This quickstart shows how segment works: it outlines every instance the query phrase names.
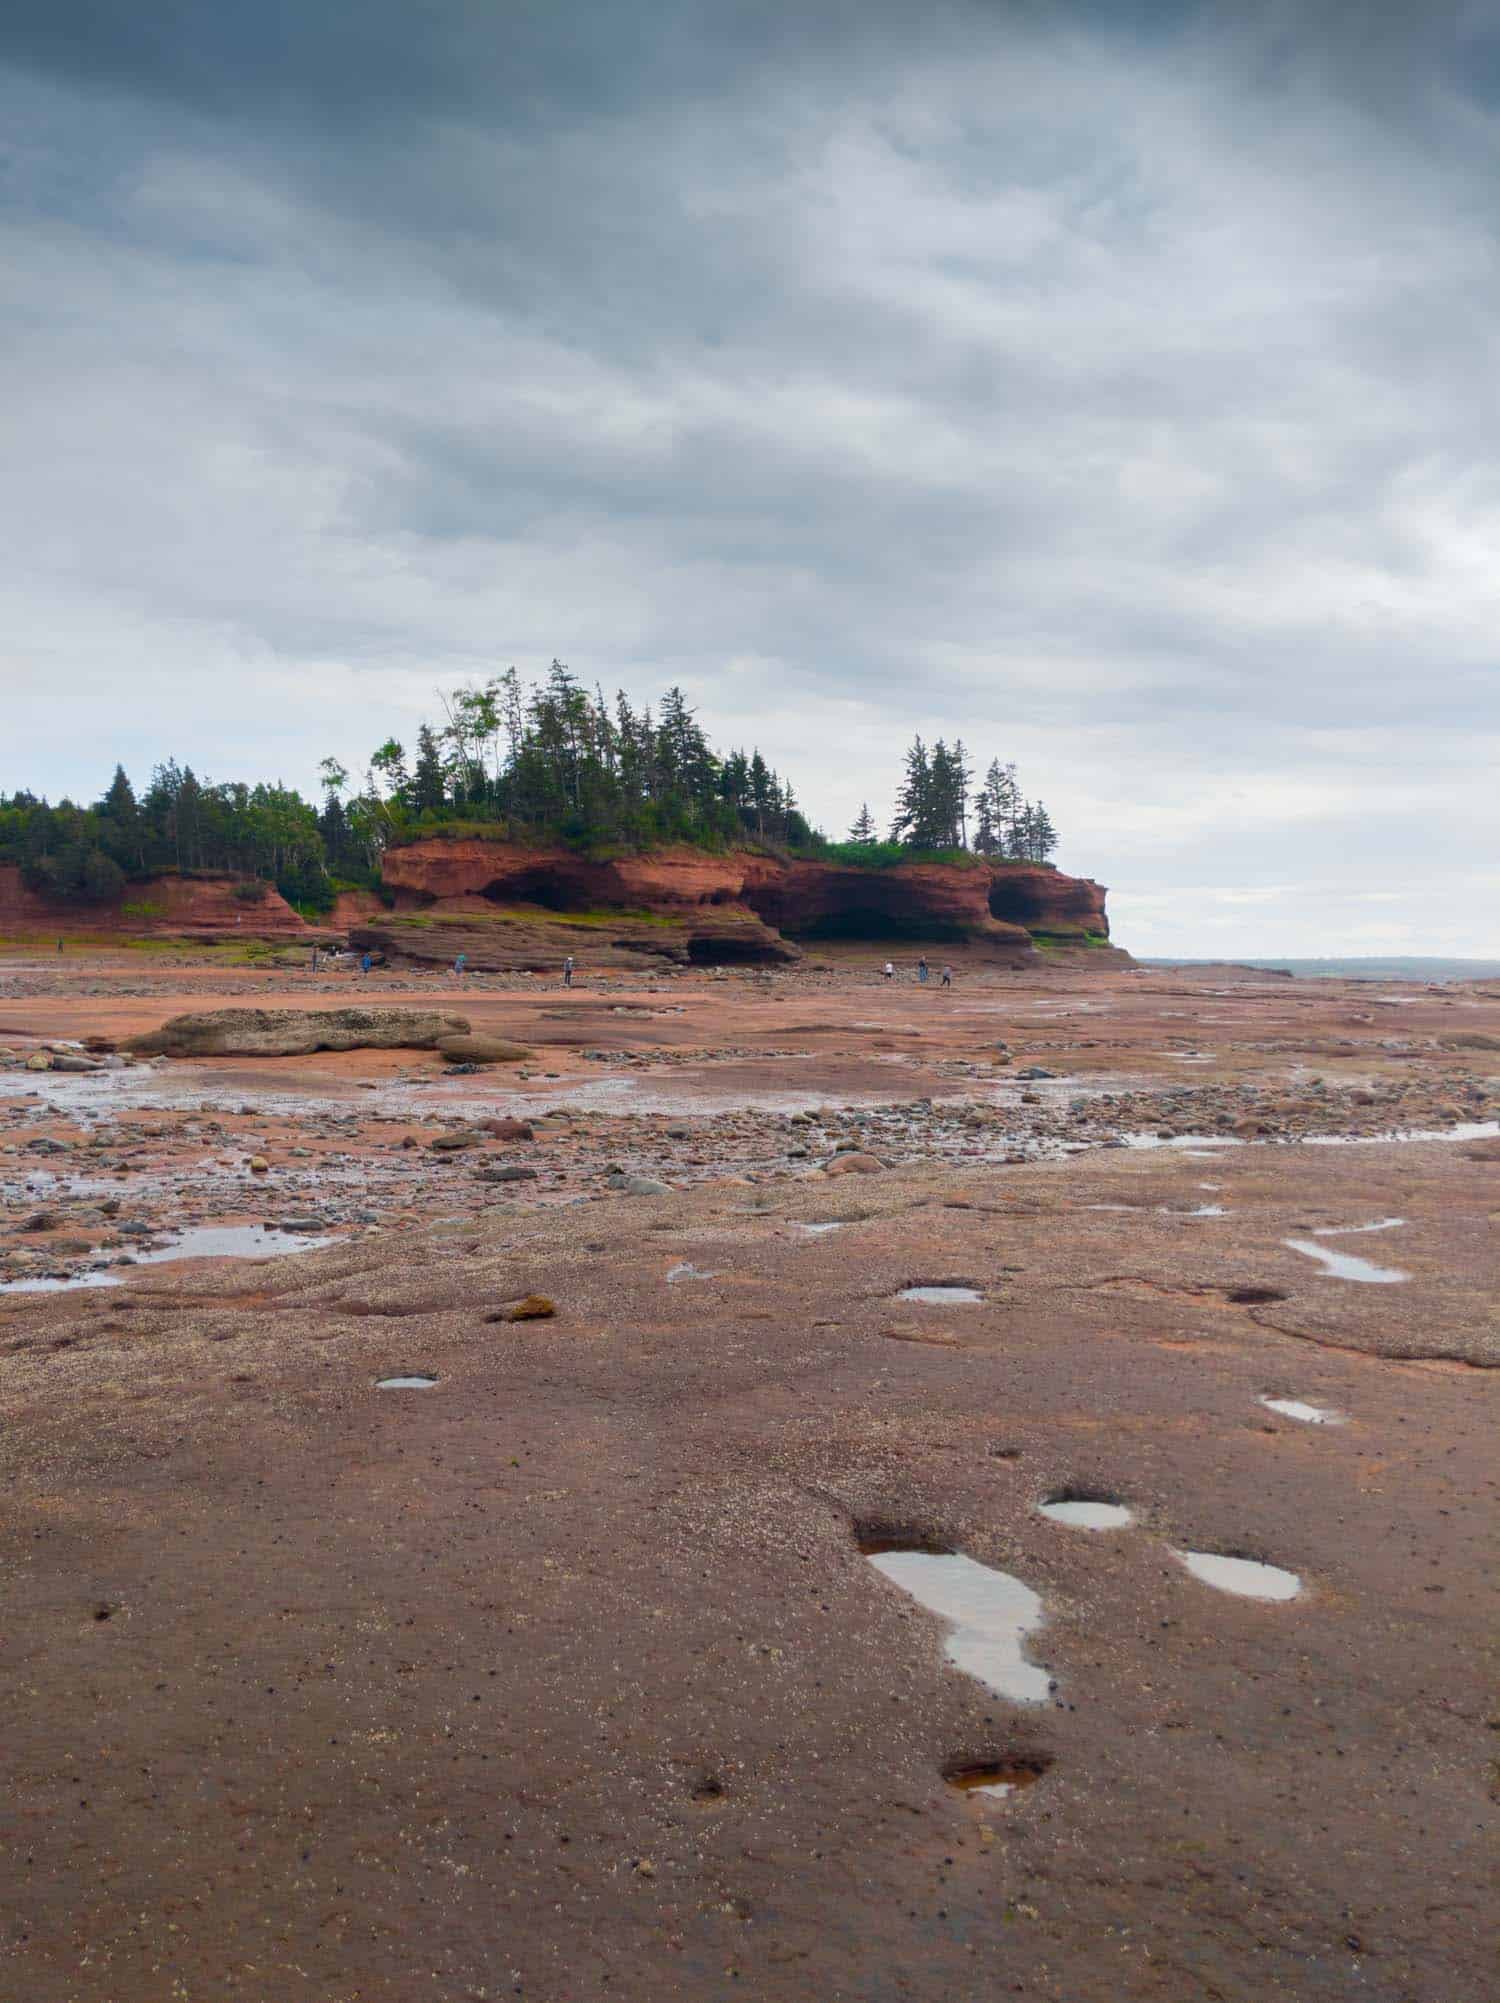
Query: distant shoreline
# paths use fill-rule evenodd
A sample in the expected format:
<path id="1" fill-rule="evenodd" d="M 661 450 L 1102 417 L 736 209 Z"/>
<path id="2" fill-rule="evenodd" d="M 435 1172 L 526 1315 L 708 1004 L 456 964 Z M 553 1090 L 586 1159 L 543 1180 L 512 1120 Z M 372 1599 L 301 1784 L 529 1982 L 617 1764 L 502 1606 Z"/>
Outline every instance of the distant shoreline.
<path id="1" fill-rule="evenodd" d="M 1403 980 L 1447 982 L 1500 978 L 1500 959 L 1423 956 L 1358 956 L 1313 958 L 1235 955 L 1188 957 L 1183 959 L 1135 955 L 1141 966 L 1164 969 L 1235 965 L 1271 972 L 1286 972 L 1299 979 L 1340 979 Z"/>

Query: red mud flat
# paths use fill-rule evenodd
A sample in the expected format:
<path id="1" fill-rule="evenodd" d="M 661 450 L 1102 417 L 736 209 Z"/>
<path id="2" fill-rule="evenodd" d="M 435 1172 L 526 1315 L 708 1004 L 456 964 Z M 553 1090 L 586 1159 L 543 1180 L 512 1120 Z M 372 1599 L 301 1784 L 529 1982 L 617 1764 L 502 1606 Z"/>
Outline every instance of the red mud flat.
<path id="1" fill-rule="evenodd" d="M 1278 1245 L 1299 1207 L 1363 1216 L 1414 1194 L 1398 1148 L 1288 1165 L 1271 1216 L 1238 1162 L 1219 1173 L 1233 1232 L 1159 1213 L 1193 1194 L 1186 1165 L 1151 1156 L 955 1179 L 929 1173 L 787 1189 L 774 1210 L 722 1188 L 340 1248 L 266 1266 L 151 1270 L 114 1294 L 58 1296 L 1 1318 L 7 1482 L 7 1993 L 28 1998 L 547 1996 L 1145 1997 L 1475 1999 L 1494 1995 L 1486 1833 L 1493 1826 L 1493 1372 L 1456 1360 L 1490 1332 L 1484 1292 L 1416 1270 L 1395 1323 L 1388 1290 L 1328 1282 Z M 1011 1706 L 944 1663 L 941 1627 L 878 1578 L 859 1553 L 860 1531 L 964 1552 L 1021 1576 L 1047 1608 L 1029 1653 L 1058 1683 L 1051 1703 Z M 1284 1606 L 1225 1597 L 1186 1576 L 1174 1547 L 1254 1556 L 1298 1572 L 1304 1591 Z M 1125 1500 L 1136 1526 L 1099 1538 L 1045 1523 L 1033 1505 L 1069 1490 Z M 1433 1145 L 1417 1163 L 1436 1234 L 1465 1201 L 1460 1155 Z M 1044 1769 L 1034 1787 L 994 1803 L 946 1787 L 945 1771 L 1021 1762 Z M 978 1307 L 927 1309 L 894 1299 L 905 1285 L 950 1279 L 982 1291 Z M 1279 1420 L 1261 1396 L 1305 1398 L 1347 1416 L 1336 1428 Z M 512 1326 L 492 1317 L 534 1291 L 557 1301 L 556 1319 Z M 1428 1328 L 1450 1367 L 1380 1355 Z M 430 1392 L 377 1392 L 381 1375 L 432 1373 Z M 1428 1223 L 1391 1235 L 1415 1270 Z M 812 1239 L 790 1221 L 843 1217 L 845 1230 Z"/>
<path id="2" fill-rule="evenodd" d="M 651 1197 L 483 1210 L 280 1260 L 149 1266 L 109 1290 L 0 1298 L 0 1558 L 6 1577 L 2 1996 L 45 2003 L 379 1998 L 968 2000 L 1487 2003 L 1494 1997 L 1495 1649 L 1496 1148 L 1445 1141 L 1093 1151 L 1056 1163 L 930 1162 L 830 1180 L 809 1160 Z M 934 1069 L 993 1043 L 1177 1090 L 1165 1035 L 1225 1015 L 1206 1089 L 1248 1076 L 1284 1101 L 1314 1061 L 1273 1048 L 1280 1039 L 1354 1043 L 1315 1062 L 1354 1090 L 1481 1091 L 1495 1057 L 1439 1048 L 1500 1016 L 1466 996 L 1414 997 L 1395 1033 L 1345 993 L 1314 1002 L 1114 975 L 970 994 L 935 1043 Z M 944 1627 L 869 1565 L 871 1543 L 956 1551 L 1015 1575 L 1043 1602 L 1024 1652 L 1057 1686 L 1042 1703 L 1009 1703 L 948 1663 Z M 856 975 L 702 998 L 649 1062 L 760 1042 L 769 1079 L 799 1024 L 843 1021 L 831 1057 L 876 1072 L 876 1041 L 935 1023 L 931 994 L 886 993 Z M 1266 1603 L 1213 1591 L 1173 1556 L 1183 1550 L 1259 1559 L 1299 1575 L 1296 1598 Z M 1122 1501 L 1132 1527 L 1093 1535 L 1037 1514 L 1058 1494 Z M 557 997 L 478 1008 L 476 1024 L 542 1034 Z M 1385 1283 L 1331 1278 L 1292 1238 L 1407 1276 Z M 948 1784 L 980 1767 L 1031 1781 L 1003 1799 Z M 91 1009 L 174 1008 L 102 997 L 65 1005 L 81 1035 Z M 978 1303 L 926 1306 L 901 1292 L 962 1285 Z M 1340 1423 L 1298 1424 L 1262 1399 L 1306 1401 Z M 533 1293 L 556 1302 L 550 1319 L 498 1319 Z M 6 1008 L 51 1019 L 60 999 L 18 996 Z M 430 1390 L 378 1391 L 395 1375 L 432 1376 Z"/>

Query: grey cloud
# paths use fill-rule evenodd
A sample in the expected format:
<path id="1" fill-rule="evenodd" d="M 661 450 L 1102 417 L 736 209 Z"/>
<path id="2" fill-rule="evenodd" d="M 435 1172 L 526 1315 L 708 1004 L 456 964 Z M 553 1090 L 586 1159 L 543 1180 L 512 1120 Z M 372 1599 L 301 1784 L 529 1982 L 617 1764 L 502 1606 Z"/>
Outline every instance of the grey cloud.
<path id="1" fill-rule="evenodd" d="M 71 732 L 17 733 L 0 784 L 100 785 L 119 744 L 185 751 L 218 773 L 266 765 L 307 782 L 320 754 L 405 729 L 435 682 L 561 653 L 608 686 L 684 680 L 725 737 L 761 740 L 834 828 L 867 793 L 881 812 L 901 740 L 918 726 L 1018 757 L 1070 834 L 1063 860 L 1124 884 L 1152 927 L 1153 884 L 1243 885 L 1226 923 L 1267 923 L 1255 886 L 1310 877 L 1327 913 L 1363 870 L 1392 871 L 1399 923 L 1436 923 L 1421 864 L 1493 835 L 1495 422 L 1485 391 L 1496 282 L 1488 18 L 1473 8 L 1138 6 L 765 9 L 465 6 L 341 8 L 44 9 L 21 0 L 4 27 L 1 302 L 13 331 L 0 528 L 11 556 L 3 670 L 83 690 Z"/>

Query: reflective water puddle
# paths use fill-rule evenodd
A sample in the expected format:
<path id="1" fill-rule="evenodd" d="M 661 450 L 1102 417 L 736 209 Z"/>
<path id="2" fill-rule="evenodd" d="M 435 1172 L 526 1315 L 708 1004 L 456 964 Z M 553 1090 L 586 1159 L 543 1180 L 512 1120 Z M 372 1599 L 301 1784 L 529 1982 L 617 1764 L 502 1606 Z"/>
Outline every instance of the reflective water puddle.
<path id="1" fill-rule="evenodd" d="M 1326 1237 L 1374 1233 L 1404 1226 L 1407 1220 L 1400 1217 L 1388 1217 L 1367 1224 L 1336 1227 L 1316 1227 L 1311 1234 L 1315 1237 Z"/>
<path id="2" fill-rule="evenodd" d="M 1285 1246 L 1317 1261 L 1324 1267 L 1326 1276 L 1357 1282 L 1373 1284 L 1392 1284 L 1406 1281 L 1411 1276 L 1401 1269 L 1381 1267 L 1370 1261 L 1305 1240 L 1289 1239 L 1282 1241 Z"/>
<path id="3" fill-rule="evenodd" d="M 718 1276 L 714 1271 L 699 1269 L 689 1262 L 682 1262 L 672 1267 L 666 1274 L 666 1280 L 669 1285 L 694 1280 L 709 1280 Z"/>
<path id="4" fill-rule="evenodd" d="M 1297 1574 L 1263 1562 L 1208 1553 L 1173 1551 L 1172 1555 L 1196 1578 L 1218 1589 L 1232 1594 L 1274 1601 L 1285 1601 L 1297 1595 L 1301 1588 L 1301 1580 Z"/>
<path id="5" fill-rule="evenodd" d="M 1052 1521 L 1072 1527 L 1096 1531 L 1114 1530 L 1127 1527 L 1134 1522 L 1133 1512 L 1122 1504 L 1101 1500 L 1073 1499 L 1063 1498 L 1038 1505 L 1040 1514 Z"/>
<path id="6" fill-rule="evenodd" d="M 28 1278 L 0 1283 L 0 1293 L 19 1293 L 65 1291 L 121 1285 L 124 1272 L 139 1266 L 208 1257 L 237 1257 L 256 1259 L 311 1251 L 336 1242 L 329 1234 L 293 1233 L 259 1225 L 192 1226 L 173 1235 L 170 1243 L 154 1249 L 134 1252 L 120 1271 L 90 1271 L 68 1276 Z"/>
<path id="7" fill-rule="evenodd" d="M 1305 1423 L 1317 1425 L 1337 1425 L 1345 1422 L 1345 1416 L 1332 1408 L 1324 1408 L 1296 1399 L 1261 1396 L 1258 1401 L 1262 1406 L 1279 1414 Z"/>
<path id="8" fill-rule="evenodd" d="M 172 1235 L 171 1243 L 161 1248 L 135 1254 L 136 1264 L 162 1263 L 190 1258 L 217 1257 L 265 1258 L 319 1249 L 335 1242 L 329 1234 L 290 1232 L 271 1226 L 245 1224 L 190 1227 Z"/>
<path id="9" fill-rule="evenodd" d="M 437 1382 L 435 1377 L 424 1375 L 399 1375 L 377 1380 L 376 1388 L 384 1390 L 398 1390 L 432 1388 Z"/>
<path id="10" fill-rule="evenodd" d="M 116 1274 L 92 1272 L 68 1277 L 40 1277 L 0 1282 L 0 1294 L 17 1293 L 35 1293 L 118 1286 L 121 1282 Z"/>
<path id="11" fill-rule="evenodd" d="M 1046 1671 L 1027 1661 L 1022 1652 L 1023 1637 L 1041 1624 L 1044 1614 L 1041 1598 L 1020 1580 L 959 1554 L 890 1549 L 867 1554 L 871 1565 L 925 1607 L 953 1625 L 944 1650 L 951 1663 L 999 1694 L 1016 1702 L 1043 1703 L 1049 1696 L 1050 1680 Z"/>
<path id="12" fill-rule="evenodd" d="M 1022 1758 L 974 1765 L 949 1771 L 944 1777 L 950 1786 L 964 1793 L 987 1798 L 1003 1798 L 1011 1796 L 1031 1786 L 1040 1778 L 1050 1762 L 1041 1758 Z"/>
<path id="13" fill-rule="evenodd" d="M 936 1305 L 977 1304 L 984 1298 L 979 1290 L 963 1285 L 936 1284 L 914 1286 L 902 1290 L 897 1297 L 901 1300 Z"/>
<path id="14" fill-rule="evenodd" d="M 797 1222 L 795 1228 L 810 1235 L 823 1235 L 844 1228 L 841 1221 L 810 1223 Z"/>

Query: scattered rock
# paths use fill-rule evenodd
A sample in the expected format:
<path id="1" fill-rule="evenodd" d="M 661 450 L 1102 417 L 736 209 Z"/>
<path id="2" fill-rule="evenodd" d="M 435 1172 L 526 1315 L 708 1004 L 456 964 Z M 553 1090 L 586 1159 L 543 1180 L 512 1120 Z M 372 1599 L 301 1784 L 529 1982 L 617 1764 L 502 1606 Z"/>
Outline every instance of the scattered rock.
<path id="1" fill-rule="evenodd" d="M 553 1318 L 557 1312 L 556 1305 L 550 1297 L 538 1294 L 530 1294 L 519 1300 L 508 1304 L 487 1318 L 491 1323 L 517 1323 L 530 1320 Z"/>
<path id="2" fill-rule="evenodd" d="M 443 1057 L 461 1062 L 486 1063 L 520 1061 L 534 1055 L 529 1048 L 491 1035 L 466 1032 L 443 1033 L 436 1039 L 436 1048 Z"/>
<path id="3" fill-rule="evenodd" d="M 836 1177 L 854 1174 L 875 1174 L 883 1171 L 885 1164 L 872 1154 L 857 1150 L 837 1154 L 824 1165 L 823 1172 L 826 1176 Z"/>

